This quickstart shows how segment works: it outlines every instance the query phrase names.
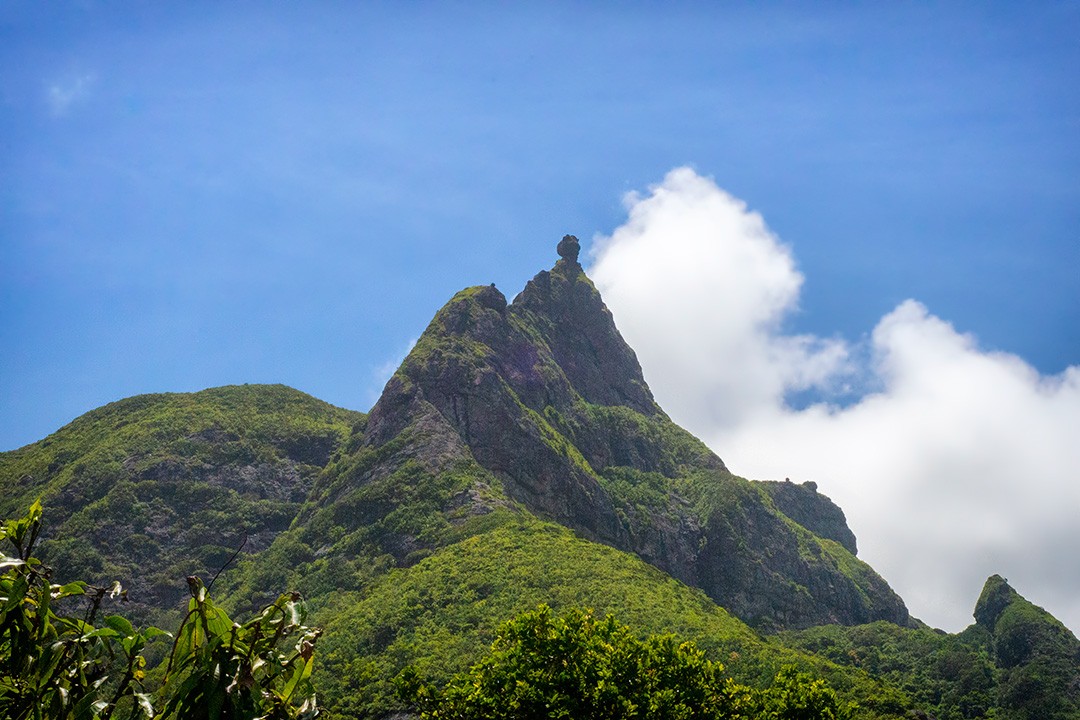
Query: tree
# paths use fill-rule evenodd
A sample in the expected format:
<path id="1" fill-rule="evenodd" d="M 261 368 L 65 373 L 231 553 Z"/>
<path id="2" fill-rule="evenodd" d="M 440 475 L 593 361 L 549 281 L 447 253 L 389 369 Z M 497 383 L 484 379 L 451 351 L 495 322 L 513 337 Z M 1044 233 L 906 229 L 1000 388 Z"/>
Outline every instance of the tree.
<path id="1" fill-rule="evenodd" d="M 138 631 L 120 614 L 99 618 L 105 600 L 125 597 L 118 582 L 108 589 L 77 582 L 60 585 L 49 582 L 53 571 L 32 555 L 41 529 L 42 506 L 35 502 L 25 517 L 0 524 L 0 539 L 14 548 L 14 556 L 0 552 L 0 710 L 0 716 L 14 720 L 109 720 L 115 716 L 156 720 L 249 720 L 257 717 L 278 720 L 306 720 L 318 714 L 310 679 L 315 643 L 320 631 L 305 625 L 306 611 L 300 595 L 288 592 L 244 624 L 234 623 L 221 608 L 215 606 L 201 580 L 188 578 L 191 595 L 188 612 L 174 638 L 163 685 L 152 693 L 144 687 L 146 659 L 141 653 L 149 639 L 170 634 L 153 627 Z M 81 613 L 68 611 L 79 598 L 84 601 Z"/>
<path id="2" fill-rule="evenodd" d="M 421 720 L 517 720 L 545 718 L 675 720 L 735 720 L 765 718 L 772 720 L 841 720 L 849 715 L 826 684 L 790 670 L 781 671 L 773 688 L 763 692 L 738 684 L 724 675 L 722 664 L 708 660 L 693 643 L 680 641 L 672 635 L 651 636 L 643 640 L 611 616 L 598 618 L 589 610 L 572 609 L 560 617 L 543 604 L 537 610 L 520 615 L 500 628 L 489 655 L 441 689 L 421 681 L 411 669 L 399 676 L 400 696 L 418 712 Z"/>

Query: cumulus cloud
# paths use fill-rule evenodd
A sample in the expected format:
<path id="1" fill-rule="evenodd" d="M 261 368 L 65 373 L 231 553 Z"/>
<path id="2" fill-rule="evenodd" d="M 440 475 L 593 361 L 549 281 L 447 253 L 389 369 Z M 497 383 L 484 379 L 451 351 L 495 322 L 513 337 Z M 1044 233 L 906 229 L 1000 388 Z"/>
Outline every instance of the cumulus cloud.
<path id="1" fill-rule="evenodd" d="M 931 624 L 955 631 L 967 625 L 982 582 L 992 573 L 1004 574 L 1026 597 L 1048 609 L 1075 630 L 1080 624 L 1080 449 L 1074 430 L 1080 426 L 1080 365 L 1054 377 L 1044 377 L 1017 356 L 987 351 L 916 301 L 905 301 L 878 322 L 863 348 L 835 338 L 785 334 L 782 322 L 796 309 L 802 280 L 790 248 L 782 244 L 756 212 L 689 168 L 679 168 L 646 194 L 627 197 L 628 222 L 595 242 L 590 271 L 628 342 L 635 348 L 654 393 L 672 417 L 708 442 L 736 473 L 755 478 L 813 480 L 844 509 L 859 540 L 861 557 L 871 563 L 905 599 L 913 613 Z M 784 401 L 794 391 L 812 389 L 821 398 L 854 382 L 865 390 L 844 407 L 823 402 L 797 410 Z"/>

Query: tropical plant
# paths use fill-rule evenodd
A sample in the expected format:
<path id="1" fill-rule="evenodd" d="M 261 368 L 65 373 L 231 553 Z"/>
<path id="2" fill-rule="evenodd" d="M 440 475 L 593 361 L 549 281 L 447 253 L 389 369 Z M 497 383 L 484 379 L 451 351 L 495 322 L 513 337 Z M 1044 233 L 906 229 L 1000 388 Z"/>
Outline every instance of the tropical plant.
<path id="1" fill-rule="evenodd" d="M 108 589 L 77 581 L 62 585 L 51 583 L 52 570 L 32 555 L 42 527 L 42 507 L 35 501 L 26 516 L 0 524 L 0 541 L 6 540 L 15 553 L 0 552 L 0 710 L 0 716 L 14 720 L 108 720 L 116 716 L 157 720 L 253 720 L 308 720 L 319 713 L 310 680 L 315 643 L 320 631 L 305 625 L 306 611 L 301 597 L 287 592 L 245 624 L 235 623 L 212 600 L 199 578 L 188 577 L 191 599 L 169 655 L 163 683 L 155 691 L 147 691 L 145 646 L 153 638 L 170 634 L 153 627 L 137 630 L 120 614 L 101 616 L 106 601 L 127 598 L 118 582 Z"/>

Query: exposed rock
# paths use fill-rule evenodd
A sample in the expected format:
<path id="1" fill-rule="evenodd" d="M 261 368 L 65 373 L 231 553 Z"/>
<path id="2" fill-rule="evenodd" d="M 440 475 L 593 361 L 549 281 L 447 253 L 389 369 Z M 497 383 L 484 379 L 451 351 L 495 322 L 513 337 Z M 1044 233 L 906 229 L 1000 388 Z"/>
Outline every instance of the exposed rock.
<path id="1" fill-rule="evenodd" d="M 572 263 L 577 263 L 580 250 L 580 245 L 577 237 L 572 235 L 565 235 L 559 243 L 557 247 L 557 252 L 560 257 Z"/>
<path id="2" fill-rule="evenodd" d="M 769 494 L 777 508 L 790 518 L 815 534 L 838 542 L 852 554 L 857 555 L 857 545 L 855 536 L 848 526 L 842 509 L 825 496 L 817 492 L 817 485 L 812 482 L 796 484 L 786 479 L 784 482 L 765 482 L 761 485 Z"/>

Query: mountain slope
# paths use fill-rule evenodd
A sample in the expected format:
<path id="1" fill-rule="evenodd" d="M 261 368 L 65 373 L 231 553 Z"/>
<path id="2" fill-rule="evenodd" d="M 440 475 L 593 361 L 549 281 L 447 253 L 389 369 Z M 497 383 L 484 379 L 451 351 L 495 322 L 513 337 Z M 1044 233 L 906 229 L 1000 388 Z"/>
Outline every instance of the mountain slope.
<path id="1" fill-rule="evenodd" d="M 899 717 L 909 705 L 907 697 L 859 672 L 848 671 L 814 657 L 764 640 L 700 592 L 690 588 L 628 554 L 584 539 L 555 524 L 501 511 L 502 521 L 495 528 L 439 550 L 411 567 L 393 570 L 363 591 L 328 597 L 318 613 L 328 618 L 320 645 L 321 665 L 316 678 L 325 705 L 333 717 L 370 717 L 395 707 L 392 679 L 408 664 L 428 680 L 442 683 L 477 660 L 489 646 L 500 618 L 510 618 L 543 602 L 560 611 L 572 606 L 594 608 L 599 614 L 611 613 L 643 634 L 675 632 L 681 638 L 692 639 L 738 679 L 759 687 L 767 684 L 782 666 L 792 664 L 828 680 L 850 700 L 858 701 L 867 717 Z"/>
<path id="2" fill-rule="evenodd" d="M 958 637 L 934 633 L 910 619 L 901 599 L 862 561 L 842 511 L 810 483 L 754 482 L 733 475 L 713 452 L 667 417 L 651 395 L 635 356 L 577 260 L 577 241 L 568 235 L 553 268 L 534 277 L 511 304 L 494 286 L 467 287 L 440 309 L 368 415 L 341 410 L 283 386 L 247 386 L 131 398 L 89 413 L 39 443 L 0 456 L 0 511 L 17 516 L 35 497 L 44 497 L 51 531 L 43 550 L 67 577 L 125 580 L 143 618 L 179 611 L 188 573 L 212 578 L 246 538 L 243 550 L 213 588 L 215 596 L 232 609 L 251 610 L 288 588 L 303 591 L 324 628 L 318 681 L 332 717 L 380 717 L 396 711 L 392 678 L 408 663 L 438 681 L 476 661 L 500 622 L 539 603 L 591 606 L 647 633 L 675 632 L 700 644 L 742 681 L 760 686 L 784 663 L 793 663 L 829 680 L 846 699 L 860 703 L 859 718 L 901 717 L 912 706 L 933 710 L 939 718 L 975 718 L 996 705 L 1005 717 L 1028 717 L 1025 692 L 1073 693 L 1078 672 L 1075 637 L 1000 581 L 988 583 L 974 626 Z M 1047 718 L 1074 718 L 1068 703 L 1038 706 Z"/>
<path id="3" fill-rule="evenodd" d="M 1057 717 L 1064 718 L 1080 718 L 1080 643 L 1074 635 L 1049 613 L 1020 596 L 1001 576 L 993 575 L 985 583 L 974 613 L 978 627 L 987 633 L 989 646 L 1001 673 L 998 686 L 998 704 L 1015 717 L 1029 719 Z"/>
<path id="4" fill-rule="evenodd" d="M 443 543 L 441 534 L 469 515 L 484 514 L 501 503 L 513 503 L 574 530 L 585 538 L 631 552 L 682 581 L 699 588 L 753 626 L 766 630 L 836 622 L 848 624 L 884 619 L 903 624 L 910 622 L 905 606 L 880 577 L 853 555 L 854 542 L 838 508 L 808 485 L 782 494 L 732 475 L 717 456 L 663 413 L 652 397 L 633 351 L 625 344 L 601 298 L 577 261 L 577 241 L 569 236 L 559 246 L 563 256 L 551 271 L 538 273 L 510 305 L 494 286 L 465 289 L 440 310 L 386 387 L 360 436 L 350 440 L 350 460 L 328 466 L 298 522 L 317 534 L 377 544 L 371 549 L 401 565 Z M 400 521 L 403 487 L 425 486 L 423 518 L 411 517 L 412 526 Z M 832 518 L 830 527 L 809 521 L 815 516 Z M 813 527 L 839 540 L 817 535 Z M 372 527 L 386 531 L 375 538 Z"/>
<path id="5" fill-rule="evenodd" d="M 46 561 L 58 565 L 63 577 L 105 582 L 122 577 L 137 612 L 174 607 L 187 595 L 186 575 L 212 576 L 242 543 L 249 553 L 267 548 L 277 534 L 289 527 L 317 474 L 364 415 L 334 407 L 285 386 L 244 385 L 202 391 L 139 396 L 116 402 L 88 413 L 41 441 L 0 455 L 0 476 L 3 480 L 0 508 L 3 517 L 20 516 L 34 499 L 41 498 L 46 507 L 47 537 L 41 549 Z"/>

